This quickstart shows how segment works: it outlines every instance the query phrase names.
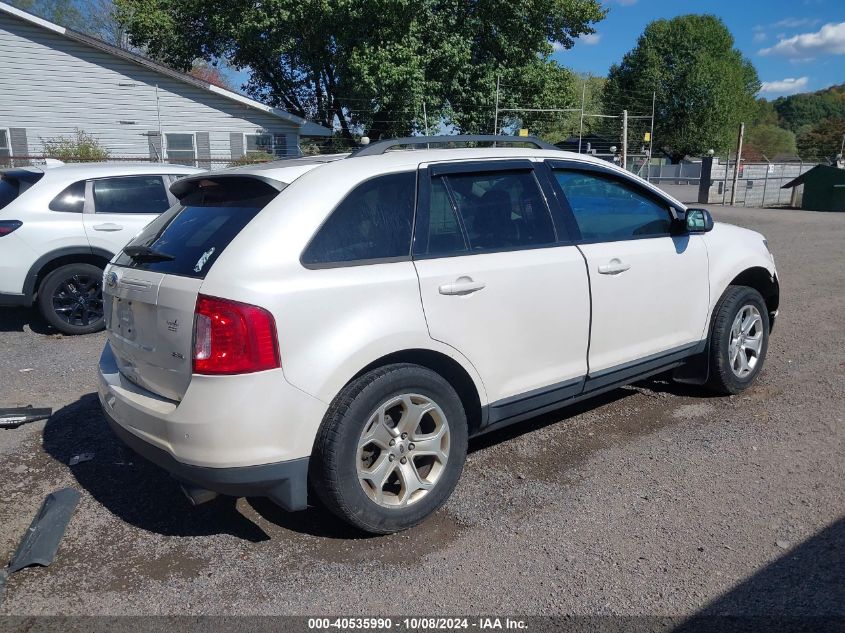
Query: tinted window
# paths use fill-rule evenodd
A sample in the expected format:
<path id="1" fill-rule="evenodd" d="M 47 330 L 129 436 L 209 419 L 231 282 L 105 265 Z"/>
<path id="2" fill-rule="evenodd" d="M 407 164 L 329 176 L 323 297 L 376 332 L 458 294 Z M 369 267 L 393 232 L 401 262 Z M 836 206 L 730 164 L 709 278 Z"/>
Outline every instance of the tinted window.
<path id="1" fill-rule="evenodd" d="M 533 174 L 529 171 L 505 171 L 482 174 L 463 174 L 447 176 L 448 182 L 467 234 L 471 250 L 494 250 L 550 244 L 555 242 L 555 234 L 550 215 Z"/>
<path id="2" fill-rule="evenodd" d="M 85 181 L 79 181 L 72 184 L 65 189 L 52 200 L 49 205 L 49 209 L 53 211 L 81 213 L 83 211 L 85 199 Z"/>
<path id="3" fill-rule="evenodd" d="M 244 178 L 230 179 L 230 183 L 205 181 L 203 187 L 188 194 L 175 206 L 161 215 L 148 225 L 128 246 L 144 247 L 163 256 L 160 260 L 145 258 L 134 259 L 124 252 L 119 255 L 116 264 L 128 267 L 199 278 L 204 278 L 215 261 L 234 238 L 279 192 L 259 181 L 248 181 Z"/>
<path id="4" fill-rule="evenodd" d="M 326 264 L 399 257 L 409 255 L 415 194 L 416 173 L 410 172 L 377 177 L 362 183 L 343 200 L 316 234 L 302 256 L 303 264 Z"/>
<path id="5" fill-rule="evenodd" d="M 430 194 L 428 238 L 422 252 L 433 255 L 444 255 L 464 252 L 468 251 L 462 231 L 443 178 L 437 177 L 433 179 Z"/>
<path id="6" fill-rule="evenodd" d="M 161 213 L 171 206 L 161 176 L 136 176 L 93 180 L 93 198 L 96 213 L 137 213 L 156 214 Z"/>
<path id="7" fill-rule="evenodd" d="M 616 241 L 636 237 L 667 235 L 671 228 L 671 221 L 668 209 L 644 194 L 636 192 L 633 187 L 602 176 L 581 172 L 560 170 L 555 172 L 556 179 L 563 190 L 584 239 L 589 240 Z"/>

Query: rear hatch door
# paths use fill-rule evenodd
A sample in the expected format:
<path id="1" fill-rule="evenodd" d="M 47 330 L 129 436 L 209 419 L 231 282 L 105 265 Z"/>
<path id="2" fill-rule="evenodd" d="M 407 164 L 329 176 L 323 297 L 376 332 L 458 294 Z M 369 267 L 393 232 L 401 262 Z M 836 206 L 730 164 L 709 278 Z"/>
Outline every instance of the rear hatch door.
<path id="1" fill-rule="evenodd" d="M 194 312 L 203 280 L 219 256 L 237 235 L 284 187 L 283 183 L 242 176 L 203 176 L 180 180 L 170 189 L 181 201 L 151 223 L 126 246 L 106 271 L 104 281 L 104 306 L 109 342 L 121 373 L 129 380 L 150 391 L 170 400 L 180 401 L 191 382 L 192 370 Z"/>

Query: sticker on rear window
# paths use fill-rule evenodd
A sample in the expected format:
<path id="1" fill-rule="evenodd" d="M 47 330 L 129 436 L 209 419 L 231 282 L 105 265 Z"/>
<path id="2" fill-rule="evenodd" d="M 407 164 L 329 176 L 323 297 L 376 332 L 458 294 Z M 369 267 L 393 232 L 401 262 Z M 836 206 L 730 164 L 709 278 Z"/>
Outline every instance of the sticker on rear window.
<path id="1" fill-rule="evenodd" d="M 208 250 L 204 252 L 198 261 L 194 268 L 194 272 L 198 273 L 202 271 L 203 268 L 215 251 L 214 246 Z"/>

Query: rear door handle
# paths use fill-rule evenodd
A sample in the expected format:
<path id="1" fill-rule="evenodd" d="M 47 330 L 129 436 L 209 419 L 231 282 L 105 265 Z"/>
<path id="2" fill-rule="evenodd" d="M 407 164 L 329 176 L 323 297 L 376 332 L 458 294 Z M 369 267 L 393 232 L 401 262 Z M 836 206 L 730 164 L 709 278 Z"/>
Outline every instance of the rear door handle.
<path id="1" fill-rule="evenodd" d="M 485 283 L 473 281 L 472 278 L 466 276 L 462 276 L 453 283 L 445 284 L 439 286 L 439 293 L 445 295 L 466 295 L 483 289 L 486 285 Z"/>
<path id="2" fill-rule="evenodd" d="M 101 224 L 93 225 L 94 230 L 101 231 L 105 231 L 109 232 L 122 230 L 124 227 L 118 224 L 109 222 L 110 223 L 105 223 Z"/>
<path id="3" fill-rule="evenodd" d="M 617 258 L 613 258 L 606 264 L 598 265 L 598 271 L 600 274 L 613 275 L 619 274 L 626 271 L 631 268 L 630 264 L 623 262 Z"/>

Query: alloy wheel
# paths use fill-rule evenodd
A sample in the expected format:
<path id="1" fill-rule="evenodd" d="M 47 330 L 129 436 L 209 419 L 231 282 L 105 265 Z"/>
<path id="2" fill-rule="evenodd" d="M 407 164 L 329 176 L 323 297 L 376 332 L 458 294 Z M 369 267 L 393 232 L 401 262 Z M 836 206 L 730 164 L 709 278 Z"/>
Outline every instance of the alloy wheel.
<path id="1" fill-rule="evenodd" d="M 83 274 L 76 274 L 60 282 L 53 293 L 52 300 L 53 310 L 60 319 L 72 326 L 87 326 L 103 318 L 102 276 Z"/>
<path id="2" fill-rule="evenodd" d="M 763 343 L 763 321 L 759 310 L 753 305 L 748 304 L 742 307 L 738 312 L 733 322 L 730 333 L 729 358 L 730 367 L 736 376 L 743 379 L 753 372 L 761 356 Z"/>
<path id="3" fill-rule="evenodd" d="M 409 393 L 392 397 L 378 407 L 367 422 L 359 439 L 357 455 L 357 472 L 360 485 L 369 498 L 380 506 L 391 508 L 401 508 L 417 502 L 433 489 L 444 472 L 449 457 L 450 431 L 447 419 L 441 408 L 428 397 Z"/>

